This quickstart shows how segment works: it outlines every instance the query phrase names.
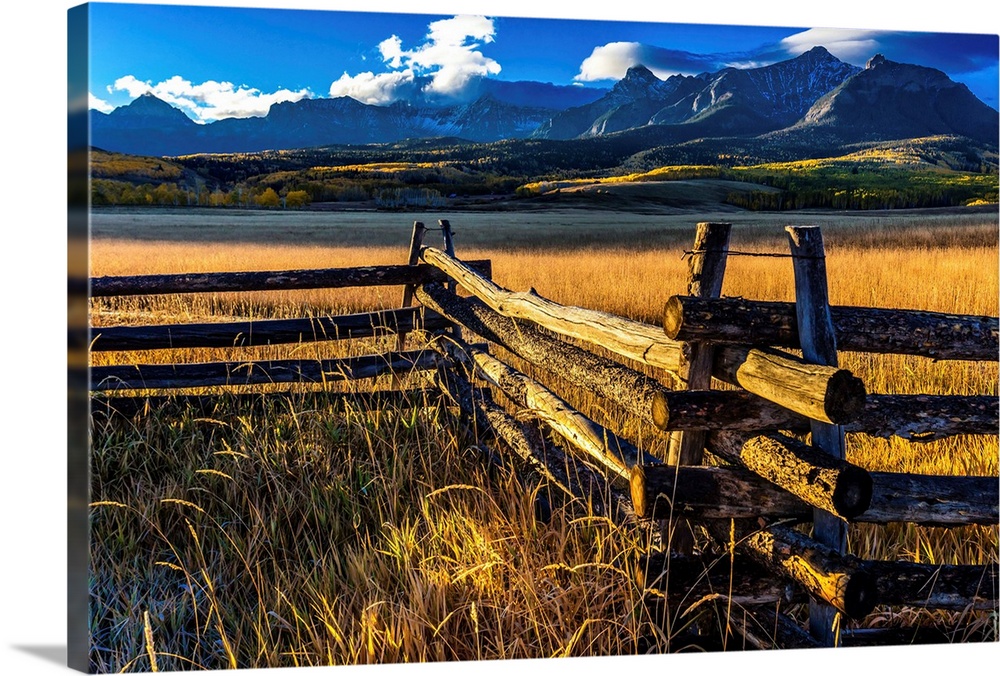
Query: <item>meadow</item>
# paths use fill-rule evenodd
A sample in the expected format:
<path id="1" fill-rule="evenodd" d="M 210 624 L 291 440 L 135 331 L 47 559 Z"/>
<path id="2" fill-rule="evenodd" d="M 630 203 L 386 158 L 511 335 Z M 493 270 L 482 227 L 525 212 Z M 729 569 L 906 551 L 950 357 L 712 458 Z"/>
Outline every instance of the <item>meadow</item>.
<path id="1" fill-rule="evenodd" d="M 304 390 L 254 406 L 237 408 L 224 396 L 209 414 L 177 405 L 146 411 L 126 421 L 95 419 L 92 458 L 91 664 L 95 671 L 288 666 L 676 652 L 682 630 L 713 615 L 670 616 L 664 625 L 644 606 L 632 566 L 653 538 L 650 528 L 615 524 L 580 502 L 556 502 L 547 523 L 535 519 L 535 497 L 549 488 L 507 466 L 488 465 L 472 437 L 441 401 L 422 401 L 372 412 Z M 91 224 L 91 276 L 237 270 L 272 270 L 404 263 L 413 220 L 434 227 L 438 218 L 450 218 L 460 259 L 490 258 L 496 282 L 514 291 L 532 288 L 547 298 L 658 324 L 665 300 L 684 291 L 695 222 L 717 220 L 733 222 L 733 251 L 787 253 L 784 225 L 821 225 L 826 243 L 831 303 L 997 316 L 999 311 L 997 211 L 750 214 L 736 211 L 644 215 L 577 210 L 501 213 L 280 213 L 207 210 L 95 209 Z M 93 326 L 328 315 L 398 306 L 402 289 L 384 288 L 92 300 Z M 850 534 L 850 552 L 871 559 L 980 564 L 997 561 L 998 527 L 929 528 L 912 525 L 854 525 Z M 871 393 L 997 394 L 998 365 L 844 353 L 840 364 L 863 379 Z M 921 444 L 851 435 L 847 459 L 870 469 L 935 474 L 999 475 L 997 437 L 961 437 Z M 387 348 L 394 338 L 301 346 L 92 354 L 92 364 L 203 361 L 226 358 L 329 357 Z M 793 300 L 792 269 L 786 258 L 731 257 L 722 294 L 773 300 Z M 665 437 L 605 408 L 593 395 L 560 381 L 553 388 L 590 417 L 658 454 L 665 448 Z M 946 626 L 978 623 L 996 636 L 996 615 L 882 609 L 865 620 L 867 626 L 904 626 L 919 618 Z"/>

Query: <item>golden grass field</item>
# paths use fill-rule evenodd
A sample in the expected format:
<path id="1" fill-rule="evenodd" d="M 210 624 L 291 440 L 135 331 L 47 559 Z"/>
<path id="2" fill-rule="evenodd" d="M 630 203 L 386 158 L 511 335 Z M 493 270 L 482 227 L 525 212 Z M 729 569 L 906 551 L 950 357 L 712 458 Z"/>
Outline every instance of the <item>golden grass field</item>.
<path id="1" fill-rule="evenodd" d="M 650 542 L 651 531 L 622 528 L 574 503 L 555 507 L 549 524 L 535 521 L 533 495 L 545 488 L 506 469 L 490 471 L 443 404 L 369 412 L 304 394 L 246 411 L 221 403 L 210 417 L 179 409 L 152 410 L 125 423 L 95 422 L 92 459 L 92 666 L 96 671 L 282 666 L 632 654 L 669 651 L 677 632 L 706 616 L 674 617 L 663 627 L 645 609 L 632 572 L 633 560 Z M 533 288 L 546 298 L 656 323 L 666 298 L 685 289 L 687 264 L 682 258 L 699 219 L 733 222 L 732 250 L 786 253 L 785 224 L 821 224 L 826 242 L 831 304 L 909 308 L 996 316 L 998 312 L 998 225 L 995 211 L 963 214 L 681 214 L 654 216 L 567 211 L 531 213 L 463 213 L 450 215 L 459 258 L 491 258 L 494 280 L 513 291 Z M 438 214 L 173 212 L 111 210 L 94 212 L 91 233 L 91 276 L 332 267 L 404 263 L 413 219 L 434 226 Z M 398 306 L 403 291 L 393 288 L 93 300 L 91 322 L 96 326 L 335 314 Z M 849 551 L 864 558 L 978 564 L 997 561 L 998 527 L 943 528 L 851 526 Z M 998 365 L 844 353 L 840 360 L 875 393 L 997 394 Z M 873 470 L 998 476 L 998 437 L 961 437 L 923 444 L 849 436 L 848 459 Z M 232 357 L 329 356 L 368 352 L 395 344 L 384 339 L 343 344 L 125 354 L 95 353 L 91 362 L 205 361 Z M 792 269 L 788 259 L 731 257 L 722 294 L 770 300 L 793 300 Z M 552 383 L 559 393 L 589 416 L 658 454 L 664 438 L 631 423 L 567 383 Z M 895 626 L 919 620 L 953 626 L 972 623 L 996 630 L 996 615 L 879 609 L 865 621 L 867 626 Z M 424 243 L 438 245 L 432 231 Z"/>

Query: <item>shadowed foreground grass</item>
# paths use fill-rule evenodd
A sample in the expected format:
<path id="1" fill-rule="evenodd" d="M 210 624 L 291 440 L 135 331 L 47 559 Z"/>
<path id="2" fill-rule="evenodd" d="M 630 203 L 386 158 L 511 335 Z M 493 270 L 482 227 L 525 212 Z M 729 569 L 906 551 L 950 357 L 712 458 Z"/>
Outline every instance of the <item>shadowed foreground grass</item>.
<path id="1" fill-rule="evenodd" d="M 653 636 L 669 647 L 669 637 L 651 624 L 634 583 L 633 560 L 642 544 L 642 533 L 624 531 L 578 502 L 560 505 L 553 497 L 551 521 L 536 522 L 535 497 L 548 498 L 545 486 L 522 482 L 511 468 L 490 466 L 441 404 L 374 412 L 324 402 L 324 396 L 302 395 L 236 411 L 222 400 L 211 417 L 195 417 L 191 409 L 171 407 L 136 416 L 128 426 L 97 425 L 93 464 L 92 662 L 96 671 L 147 670 L 155 657 L 159 669 L 253 667 L 538 657 L 635 653 Z"/>

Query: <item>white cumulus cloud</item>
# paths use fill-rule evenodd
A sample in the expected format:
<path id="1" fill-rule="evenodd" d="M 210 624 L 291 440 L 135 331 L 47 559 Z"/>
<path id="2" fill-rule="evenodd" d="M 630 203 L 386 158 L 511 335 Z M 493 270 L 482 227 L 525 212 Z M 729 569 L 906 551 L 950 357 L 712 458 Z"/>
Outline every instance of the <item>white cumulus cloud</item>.
<path id="1" fill-rule="evenodd" d="M 233 117 L 242 118 L 266 115 L 272 104 L 312 97 L 312 93 L 307 88 L 296 91 L 280 89 L 272 93 L 265 93 L 255 88 L 237 86 L 230 82 L 218 82 L 210 79 L 198 85 L 179 76 L 174 76 L 156 84 L 142 81 L 130 74 L 117 80 L 108 88 L 109 92 L 124 91 L 132 97 L 150 93 L 188 113 L 195 121 L 206 122 Z"/>
<path id="2" fill-rule="evenodd" d="M 331 84 L 329 95 L 334 98 L 343 96 L 347 96 L 366 104 L 373 105 L 386 105 L 397 99 L 401 91 L 408 86 L 413 86 L 415 74 L 410 70 L 403 71 L 375 74 L 370 71 L 353 76 L 344 73 L 341 78 Z"/>
<path id="3" fill-rule="evenodd" d="M 96 110 L 105 113 L 110 113 L 114 108 L 114 106 L 107 102 L 97 97 L 92 93 L 88 92 L 88 109 Z"/>
<path id="4" fill-rule="evenodd" d="M 578 81 L 585 82 L 613 79 L 617 80 L 622 78 L 630 67 L 641 63 L 642 44 L 635 42 L 613 42 L 594 48 L 590 56 L 583 61 L 580 67 L 580 72 L 574 79 Z"/>
<path id="5" fill-rule="evenodd" d="M 718 56 L 702 55 L 635 42 L 613 42 L 595 47 L 590 55 L 581 64 L 579 74 L 573 79 L 578 82 L 591 82 L 605 80 L 619 80 L 624 77 L 629 68 L 638 65 L 643 65 L 660 79 L 665 79 L 673 75 L 692 75 L 718 67 Z"/>
<path id="6" fill-rule="evenodd" d="M 423 43 L 411 49 L 405 49 L 401 37 L 393 35 L 379 43 L 378 49 L 383 61 L 392 71 L 380 74 L 368 72 L 352 76 L 345 74 L 331 85 L 330 96 L 346 95 L 363 102 L 387 104 L 401 97 L 415 82 L 417 77 L 426 77 L 430 81 L 422 88 L 427 94 L 447 97 L 458 96 L 473 79 L 497 74 L 502 70 L 499 63 L 483 54 L 480 47 L 495 40 L 495 29 L 493 20 L 483 16 L 457 16 L 430 23 Z"/>
<path id="7" fill-rule="evenodd" d="M 851 29 L 813 28 L 787 37 L 781 40 L 780 45 L 790 56 L 795 57 L 819 45 L 824 47 L 832 54 L 842 61 L 862 65 L 880 49 L 880 38 L 888 35 L 890 31 L 867 29 Z"/>

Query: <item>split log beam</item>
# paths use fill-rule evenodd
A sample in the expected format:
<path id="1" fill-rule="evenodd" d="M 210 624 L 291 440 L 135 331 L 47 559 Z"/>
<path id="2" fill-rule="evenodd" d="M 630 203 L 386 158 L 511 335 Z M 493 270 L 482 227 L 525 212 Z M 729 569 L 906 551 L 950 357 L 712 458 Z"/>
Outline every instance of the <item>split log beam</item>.
<path id="1" fill-rule="evenodd" d="M 93 327 L 91 351 L 144 350 L 186 348 L 218 348 L 241 347 L 363 338 L 393 333 L 401 334 L 419 328 L 433 330 L 446 327 L 448 323 L 438 315 L 432 314 L 422 318 L 421 308 L 404 308 L 392 310 L 337 316 L 290 319 L 263 320 L 229 323 L 206 323 L 136 326 Z"/>
<path id="2" fill-rule="evenodd" d="M 644 420 L 656 425 L 656 416 L 670 410 L 670 401 L 683 401 L 685 393 L 670 390 L 652 378 L 611 360 L 547 335 L 529 323 L 518 322 L 493 310 L 478 298 L 462 298 L 448 292 L 438 284 L 429 284 L 416 289 L 417 299 L 425 306 L 492 342 L 497 343 L 535 365 L 592 389 L 601 396 L 610 399 Z M 717 351 L 713 373 L 759 394 L 771 393 L 783 407 L 793 407 L 827 417 L 820 396 L 830 401 L 830 412 L 839 417 L 851 414 L 864 406 L 864 386 L 848 372 L 806 364 L 795 357 L 731 346 Z M 691 394 L 694 399 L 703 395 Z"/>
<path id="3" fill-rule="evenodd" d="M 988 611 L 996 613 L 998 609 L 998 565 L 935 565 L 906 562 L 868 561 L 864 567 L 879 579 L 879 605 L 908 606 L 936 609 Z"/>
<path id="4" fill-rule="evenodd" d="M 536 430 L 517 420 L 492 401 L 489 396 L 476 396 L 477 389 L 472 386 L 468 377 L 455 369 L 448 369 L 443 378 L 438 379 L 437 385 L 455 400 L 456 404 L 468 418 L 475 420 L 478 432 L 491 434 L 519 457 L 525 466 L 572 498 L 581 500 L 599 513 L 606 514 L 617 523 L 636 522 L 628 496 L 618 489 L 611 487 L 605 478 L 561 451 L 558 447 L 544 443 Z M 441 348 L 439 344 L 431 346 L 440 352 Z"/>
<path id="5" fill-rule="evenodd" d="M 917 355 L 943 360 L 997 361 L 1000 356 L 1000 343 L 997 317 L 950 314 L 912 310 L 841 306 L 830 306 L 838 350 L 872 353 Z M 741 298 L 708 299 L 691 296 L 674 296 L 667 301 L 664 314 L 665 333 L 668 337 L 680 341 L 709 340 L 718 342 L 795 347 L 800 345 L 794 303 L 749 300 Z"/>
<path id="6" fill-rule="evenodd" d="M 853 420 L 842 425 L 845 433 L 861 433 L 884 438 L 895 436 L 915 442 L 927 442 L 958 435 L 979 435 L 996 434 L 1000 421 L 1000 399 L 994 396 L 928 395 L 875 395 L 867 395 L 864 410 Z M 809 419 L 745 391 L 704 390 L 700 391 L 666 391 L 654 393 L 652 407 L 653 424 L 663 431 L 694 429 L 739 431 L 743 432 L 787 430 L 795 432 L 809 432 Z"/>
<path id="7" fill-rule="evenodd" d="M 642 453 L 635 446 L 582 415 L 559 397 L 537 382 L 484 352 L 470 347 L 468 353 L 477 373 L 503 392 L 517 405 L 526 408 L 544 422 L 554 431 L 614 475 L 627 479 L 629 470 L 639 462 L 657 462 L 655 458 Z"/>
<path id="8" fill-rule="evenodd" d="M 916 395 L 869 395 L 863 412 L 853 421 L 843 424 L 844 432 L 862 432 L 873 436 L 886 437 L 895 436 L 917 442 L 931 441 L 952 436 L 967 434 L 980 435 L 995 435 L 1000 427 L 1000 398 L 991 396 L 931 395 L 920 394 Z"/>
<path id="9" fill-rule="evenodd" d="M 745 467 L 762 478 L 788 491 L 813 507 L 846 520 L 852 520 L 866 511 L 871 503 L 873 491 L 873 481 L 869 471 L 782 434 L 759 435 L 747 439 L 737 433 L 715 432 L 710 435 L 710 449 L 715 455 Z"/>
<path id="10" fill-rule="evenodd" d="M 790 528 L 779 525 L 737 536 L 737 551 L 744 552 L 774 573 L 798 583 L 814 598 L 829 605 L 853 619 L 861 619 L 871 612 L 877 603 L 877 577 L 864 569 L 863 562 L 852 556 L 842 554 Z M 722 535 L 721 539 L 724 543 L 728 538 Z"/>
<path id="11" fill-rule="evenodd" d="M 426 307 L 462 325 L 474 333 L 501 346 L 547 372 L 569 379 L 622 407 L 631 414 L 650 422 L 654 394 L 670 391 L 653 378 L 618 363 L 546 334 L 526 322 L 517 322 L 501 315 L 476 298 L 463 298 L 449 292 L 439 284 L 431 284 L 416 288 L 416 297 Z"/>
<path id="12" fill-rule="evenodd" d="M 388 265 L 345 268 L 256 272 L 191 273 L 90 278 L 90 297 L 214 292 L 231 292 L 352 287 L 361 286 L 398 286 L 444 281 L 448 278 L 431 266 Z M 489 276 L 491 268 L 490 260 L 476 260 L 463 263 L 471 270 Z"/>
<path id="13" fill-rule="evenodd" d="M 663 552 L 652 552 L 639 556 L 635 570 L 637 587 L 644 590 L 653 590 L 666 594 L 668 602 L 675 608 L 688 607 L 700 601 L 718 599 L 737 605 L 756 605 L 772 603 L 790 603 L 804 601 L 804 596 L 795 584 L 789 581 L 776 579 L 758 564 L 745 555 L 714 557 L 691 555 L 678 556 Z"/>
<path id="14" fill-rule="evenodd" d="M 436 361 L 433 353 L 424 350 L 326 360 L 287 360 L 174 364 L 121 365 L 95 367 L 91 369 L 91 391 L 137 389 L 164 389 L 302 382 L 319 383 L 329 381 L 369 378 L 384 374 L 434 368 Z"/>
<path id="15" fill-rule="evenodd" d="M 807 521 L 812 517 L 810 507 L 800 499 L 762 479 L 748 470 L 736 467 L 692 466 L 661 465 L 635 466 L 629 474 L 633 508 L 639 518 L 660 519 L 683 517 L 696 520 L 713 519 L 793 519 Z"/>
<path id="16" fill-rule="evenodd" d="M 665 465 L 648 465 L 633 469 L 630 478 L 633 506 L 639 518 L 658 519 L 668 518 L 672 513 L 695 519 L 730 519 L 757 518 L 808 521 L 811 517 L 810 507 L 806 502 L 748 470 L 738 467 L 683 467 L 679 469 Z M 855 523 L 885 524 L 895 522 L 907 522 L 936 527 L 957 527 L 971 525 L 995 525 L 998 521 L 998 479 L 993 477 L 935 476 L 869 472 L 873 486 L 871 504 L 867 510 L 850 520 Z M 711 451 L 713 442 L 711 436 L 709 442 Z"/>
<path id="17" fill-rule="evenodd" d="M 508 318 L 529 320 L 557 334 L 582 340 L 641 363 L 664 369 L 675 375 L 680 367 L 681 345 L 667 338 L 659 327 L 621 318 L 611 314 L 583 308 L 559 305 L 532 292 L 512 292 L 483 277 L 470 266 L 434 248 L 424 247 L 421 251 L 421 260 L 441 270 L 496 312 Z"/>
<path id="18" fill-rule="evenodd" d="M 872 472 L 873 490 L 871 505 L 859 519 L 876 523 L 907 522 L 930 526 L 995 525 L 1000 521 L 1000 479 L 995 476 L 946 476 Z"/>
<path id="19" fill-rule="evenodd" d="M 716 347 L 713 375 L 724 382 L 735 385 L 813 420 L 836 424 L 848 422 L 856 417 L 864 410 L 867 393 L 863 382 L 849 371 L 832 365 L 817 364 L 777 350 L 730 345 Z"/>

